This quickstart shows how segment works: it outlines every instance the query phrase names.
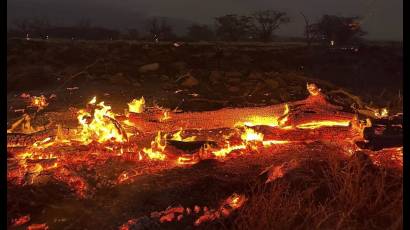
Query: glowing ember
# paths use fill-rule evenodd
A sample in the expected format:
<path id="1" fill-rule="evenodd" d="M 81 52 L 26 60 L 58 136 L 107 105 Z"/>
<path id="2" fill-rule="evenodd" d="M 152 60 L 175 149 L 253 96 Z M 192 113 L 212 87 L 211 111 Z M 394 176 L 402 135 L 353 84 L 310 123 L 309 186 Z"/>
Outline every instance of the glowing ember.
<path id="1" fill-rule="evenodd" d="M 23 115 L 20 119 L 13 123 L 9 129 L 8 128 L 7 133 L 20 132 L 26 134 L 28 134 L 43 130 L 43 129 L 45 129 L 40 127 L 36 128 L 31 125 L 31 117 L 27 114 L 23 114 Z"/>
<path id="2" fill-rule="evenodd" d="M 316 86 L 316 84 L 312 83 L 307 83 L 307 89 L 310 95 L 315 96 L 319 95 L 321 90 L 321 89 Z"/>
<path id="3" fill-rule="evenodd" d="M 169 120 L 171 117 L 169 113 L 169 111 L 165 111 L 164 110 L 163 115 L 160 119 L 161 123 L 162 122 Z"/>
<path id="4" fill-rule="evenodd" d="M 387 117 L 389 113 L 387 109 L 388 108 L 384 108 L 378 111 L 375 111 L 374 115 L 378 118 L 382 118 Z"/>
<path id="5" fill-rule="evenodd" d="M 350 125 L 350 121 L 346 121 L 346 120 L 344 121 L 314 121 L 298 125 L 296 127 L 300 129 L 316 129 L 322 127 L 327 127 L 338 126 L 347 127 Z"/>
<path id="6" fill-rule="evenodd" d="M 264 135 L 262 133 L 258 133 L 253 130 L 253 129 L 245 127 L 245 132 L 241 135 L 241 139 L 246 142 L 253 141 L 263 141 Z"/>
<path id="7" fill-rule="evenodd" d="M 225 157 L 230 153 L 233 151 L 238 150 L 246 149 L 246 145 L 244 144 L 237 145 L 231 146 L 229 142 L 228 142 L 226 147 L 220 149 L 215 151 L 212 151 L 212 154 L 217 157 L 221 158 Z"/>
<path id="8" fill-rule="evenodd" d="M 281 117 L 274 117 L 276 116 L 269 117 L 265 117 L 253 116 L 246 118 L 247 122 L 239 123 L 235 124 L 236 127 L 248 126 L 248 127 L 264 125 L 264 126 L 268 126 L 275 127 L 283 125 L 287 120 L 287 116 L 289 113 L 289 108 L 288 104 L 285 104 L 284 107 L 284 112 L 283 112 Z"/>
<path id="9" fill-rule="evenodd" d="M 22 216 L 18 218 L 12 220 L 12 226 L 15 227 L 20 226 L 29 222 L 30 220 L 30 215 L 24 215 L 26 216 Z"/>
<path id="10" fill-rule="evenodd" d="M 171 140 L 182 141 L 187 142 L 194 141 L 196 140 L 196 136 L 186 137 L 188 138 L 182 138 L 181 134 L 183 133 L 182 127 L 177 133 L 173 134 L 173 135 L 171 139 Z"/>
<path id="11" fill-rule="evenodd" d="M 141 113 L 144 112 L 145 106 L 145 101 L 144 97 L 141 97 L 139 100 L 135 99 L 134 99 L 129 103 L 128 104 L 129 112 L 137 113 Z"/>
<path id="12" fill-rule="evenodd" d="M 151 143 L 151 148 L 145 148 L 144 147 L 143 152 L 147 154 L 150 159 L 159 160 L 163 160 L 167 157 L 166 156 L 163 152 L 165 150 L 166 146 L 166 134 L 162 136 L 161 137 L 161 132 L 158 132 L 156 137 L 155 138 Z"/>
<path id="13" fill-rule="evenodd" d="M 43 109 L 48 106 L 48 104 L 45 96 L 43 95 L 42 95 L 38 97 L 36 96 L 31 97 L 31 101 L 30 106 L 33 107 L 37 107 L 37 111 L 39 111 Z"/>
<path id="14" fill-rule="evenodd" d="M 28 226 L 27 230 L 47 230 L 49 229 L 47 225 L 45 224 L 33 224 L 29 226 Z"/>

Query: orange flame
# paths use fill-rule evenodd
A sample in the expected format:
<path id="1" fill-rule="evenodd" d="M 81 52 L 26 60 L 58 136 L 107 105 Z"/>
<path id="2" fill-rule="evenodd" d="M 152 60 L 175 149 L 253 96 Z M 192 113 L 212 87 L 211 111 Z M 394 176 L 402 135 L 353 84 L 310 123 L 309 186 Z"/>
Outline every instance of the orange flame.
<path id="1" fill-rule="evenodd" d="M 145 101 L 144 97 L 142 97 L 138 100 L 139 99 L 133 99 L 129 104 L 128 102 L 129 112 L 140 113 L 144 112 L 145 106 Z"/>
<path id="2" fill-rule="evenodd" d="M 115 114 L 111 111 L 111 107 L 104 105 L 104 102 L 100 102 L 96 107 L 92 114 L 84 110 L 80 110 L 77 117 L 80 124 L 82 128 L 80 135 L 80 140 L 85 143 L 89 143 L 94 140 L 101 143 L 108 141 L 125 142 L 127 138 L 126 134 L 122 132 L 119 123 L 115 119 Z M 88 103 L 95 106 L 96 100 L 96 96 Z M 92 118 L 91 122 L 88 121 Z"/>

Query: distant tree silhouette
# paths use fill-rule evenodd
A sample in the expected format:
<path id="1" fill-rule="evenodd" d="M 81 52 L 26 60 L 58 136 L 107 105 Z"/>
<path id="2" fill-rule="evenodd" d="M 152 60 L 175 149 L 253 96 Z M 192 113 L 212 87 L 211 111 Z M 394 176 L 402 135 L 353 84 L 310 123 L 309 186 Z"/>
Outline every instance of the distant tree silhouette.
<path id="1" fill-rule="evenodd" d="M 170 40 L 175 38 L 176 37 L 174 33 L 173 32 L 173 28 L 166 22 L 165 18 L 159 18 L 155 17 L 150 19 L 149 19 L 146 24 L 146 29 L 147 31 L 150 35 L 152 39 L 166 40 Z"/>
<path id="2" fill-rule="evenodd" d="M 254 23 L 253 23 L 255 35 L 260 39 L 265 42 L 271 41 L 273 36 L 274 31 L 278 29 L 281 25 L 289 22 L 291 18 L 287 17 L 287 12 L 281 12 L 273 10 L 260 10 L 262 11 L 257 11 L 252 14 L 253 20 L 254 18 Z"/>
<path id="3" fill-rule="evenodd" d="M 310 30 L 315 36 L 323 41 L 327 42 L 329 44 L 332 40 L 336 44 L 344 44 L 360 39 L 360 37 L 366 34 L 362 29 L 360 24 L 359 17 L 342 17 L 331 15 L 324 15 L 317 23 L 310 25 Z"/>
<path id="4" fill-rule="evenodd" d="M 307 18 L 303 12 L 300 12 L 300 13 L 304 19 L 305 23 L 305 27 L 304 32 L 305 40 L 308 46 L 310 47 L 312 42 L 313 42 L 314 38 L 314 36 L 312 32 L 313 27 L 312 29 L 311 23 L 309 19 L 310 18 Z"/>
<path id="5" fill-rule="evenodd" d="M 246 16 L 241 16 L 234 14 L 230 14 L 215 18 L 216 24 L 216 33 L 218 37 L 222 40 L 229 41 L 237 41 L 243 39 L 247 39 L 251 34 L 253 28 L 252 21 L 252 17 Z"/>
<path id="6" fill-rule="evenodd" d="M 205 40 L 203 41 L 208 41 L 213 39 L 214 35 L 213 31 L 206 25 L 193 24 L 189 27 L 188 28 L 188 38 L 193 40 L 196 41 Z"/>
<path id="7" fill-rule="evenodd" d="M 126 36 L 125 36 L 126 38 L 131 40 L 135 40 L 139 39 L 139 31 L 136 29 L 128 29 L 127 32 Z"/>

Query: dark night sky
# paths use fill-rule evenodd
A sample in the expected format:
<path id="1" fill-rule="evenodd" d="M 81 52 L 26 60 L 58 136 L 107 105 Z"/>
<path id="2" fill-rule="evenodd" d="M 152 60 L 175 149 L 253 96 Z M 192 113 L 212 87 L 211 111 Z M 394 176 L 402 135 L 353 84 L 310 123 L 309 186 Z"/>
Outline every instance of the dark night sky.
<path id="1" fill-rule="evenodd" d="M 271 9 L 287 11 L 293 21 L 282 27 L 276 34 L 290 36 L 301 36 L 303 32 L 304 21 L 298 12 L 302 11 L 312 19 L 317 19 L 324 13 L 345 16 L 364 16 L 363 27 L 368 33 L 367 39 L 403 40 L 403 0 L 287 0 L 283 1 L 277 0 L 7 0 L 8 20 L 9 25 L 15 18 L 46 17 L 57 23 L 64 24 L 71 24 L 84 18 L 90 19 L 94 25 L 101 25 L 116 28 L 140 27 L 144 17 L 151 16 L 163 16 L 171 18 L 177 32 L 183 33 L 186 26 L 193 22 L 203 23 L 212 25 L 214 17 L 230 13 L 245 14 L 255 10 L 264 9 Z"/>

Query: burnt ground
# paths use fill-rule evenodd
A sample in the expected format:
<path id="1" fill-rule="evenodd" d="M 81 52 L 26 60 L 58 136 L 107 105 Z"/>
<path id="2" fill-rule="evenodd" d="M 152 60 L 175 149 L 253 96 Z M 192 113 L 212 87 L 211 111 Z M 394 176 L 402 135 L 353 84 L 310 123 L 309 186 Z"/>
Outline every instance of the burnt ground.
<path id="1" fill-rule="evenodd" d="M 62 41 L 56 42 L 9 40 L 7 62 L 7 84 L 9 108 L 8 118 L 15 115 L 10 108 L 15 98 L 23 92 L 37 95 L 43 93 L 49 95 L 53 93 L 57 95 L 57 101 L 49 105 L 51 110 L 64 109 L 70 106 L 82 107 L 89 99 L 96 95 L 101 99 L 108 102 L 122 105 L 134 98 L 144 96 L 149 104 L 155 103 L 168 108 L 179 108 L 185 111 L 191 110 L 209 110 L 227 107 L 254 106 L 272 104 L 305 98 L 307 93 L 305 89 L 307 81 L 319 81 L 319 86 L 325 90 L 342 88 L 361 97 L 364 102 L 378 106 L 388 107 L 394 110 L 402 110 L 402 48 L 395 46 L 368 46 L 360 48 L 358 52 L 317 47 L 309 49 L 300 44 L 286 45 L 279 44 L 266 46 L 248 44 L 244 45 L 187 44 L 180 47 L 174 47 L 170 44 L 162 44 L 122 42 L 100 42 Z M 157 67 L 148 67 L 145 71 L 138 68 L 157 62 Z M 80 90 L 66 90 L 77 86 Z"/>
<path id="2" fill-rule="evenodd" d="M 148 44 L 124 42 L 54 42 L 9 40 L 7 61 L 8 123 L 22 115 L 14 110 L 25 106 L 19 97 L 20 93 L 56 95 L 45 111 L 64 111 L 71 106 L 81 108 L 95 95 L 121 113 L 131 98 L 145 97 L 148 105 L 156 104 L 168 108 L 178 108 L 184 111 L 198 111 L 211 110 L 227 107 L 260 106 L 302 99 L 307 96 L 306 81 L 316 82 L 325 91 L 341 88 L 361 97 L 366 103 L 389 107 L 391 111 L 402 111 L 402 47 L 384 46 L 364 47 L 357 52 L 316 48 L 308 49 L 300 45 L 284 46 L 223 45 L 205 44 L 198 45 L 190 44 L 175 48 L 168 44 Z M 272 164 L 279 164 L 292 158 L 312 158 L 317 153 L 338 155 L 338 150 L 323 144 L 319 146 L 303 145 L 296 151 L 286 148 L 272 154 L 264 154 L 240 157 L 223 162 L 205 161 L 193 166 L 171 168 L 157 173 L 139 176 L 133 183 L 115 186 L 105 185 L 97 186 L 89 199 L 79 199 L 63 184 L 57 182 L 40 185 L 20 187 L 8 186 L 8 213 L 9 219 L 22 215 L 31 214 L 31 223 L 46 223 L 52 229 L 116 229 L 128 220 L 180 204 L 191 209 L 194 205 L 217 207 L 220 201 L 234 192 L 249 194 L 250 188 L 263 168 Z M 172 229 L 192 228 L 192 223 L 184 219 L 184 225 L 165 224 L 160 227 Z M 129 167 L 126 162 L 112 160 L 110 169 L 114 171 Z M 232 228 L 233 220 L 210 228 Z M 140 67 L 157 62 L 159 66 L 143 71 Z M 386 222 L 389 227 L 392 221 L 387 218 Z M 384 223 L 375 228 L 382 228 Z"/>

